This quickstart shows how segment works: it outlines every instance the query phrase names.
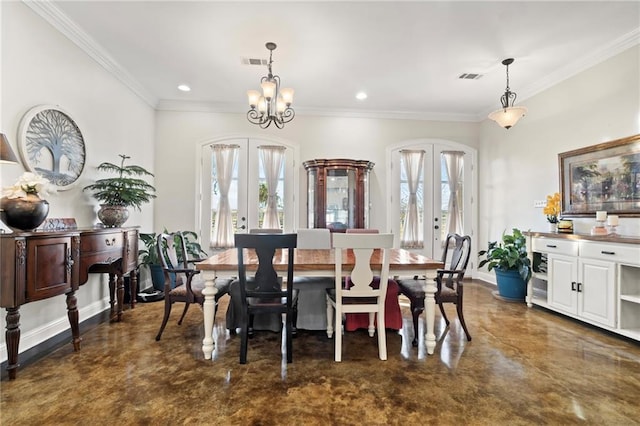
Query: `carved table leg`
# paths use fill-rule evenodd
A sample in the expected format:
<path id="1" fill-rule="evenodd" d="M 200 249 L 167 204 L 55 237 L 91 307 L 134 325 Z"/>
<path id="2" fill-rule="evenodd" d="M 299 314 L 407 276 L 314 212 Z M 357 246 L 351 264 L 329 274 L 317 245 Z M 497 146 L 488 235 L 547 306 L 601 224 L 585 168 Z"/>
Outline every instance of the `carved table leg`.
<path id="1" fill-rule="evenodd" d="M 117 320 L 119 323 L 122 319 L 123 310 L 124 302 L 124 279 L 122 274 L 117 274 L 117 292 L 116 290 L 117 297 Z"/>
<path id="2" fill-rule="evenodd" d="M 77 299 L 73 290 L 67 293 L 66 303 L 68 312 L 67 312 L 70 325 L 72 333 L 72 340 L 74 351 L 80 351 L 80 344 L 81 340 L 79 330 L 79 315 L 77 307 Z"/>
<path id="3" fill-rule="evenodd" d="M 16 377 L 18 365 L 18 351 L 20 336 L 19 320 L 20 318 L 19 307 L 14 308 L 7 308 L 6 323 L 6 330 L 5 337 L 8 357 L 7 364 L 7 369 L 9 377 L 9 380 L 14 380 Z"/>
<path id="4" fill-rule="evenodd" d="M 130 290 L 129 288 L 130 298 L 130 308 L 133 309 L 135 308 L 137 292 L 137 270 L 133 269 L 135 270 L 130 271 L 129 276 Z"/>
<path id="5" fill-rule="evenodd" d="M 434 295 L 437 290 L 434 278 L 434 275 L 429 272 L 426 277 L 425 315 L 426 319 L 426 340 L 425 338 L 427 353 L 429 355 L 433 354 L 436 346 L 435 329 L 435 300 Z"/>
<path id="6" fill-rule="evenodd" d="M 214 285 L 215 276 L 206 278 L 205 285 L 205 289 L 203 289 L 202 293 L 204 297 L 203 307 L 204 325 L 204 336 L 202 348 L 204 356 L 204 359 L 212 359 L 212 354 L 214 349 L 213 332 L 215 308 L 215 296 L 217 290 Z"/>
<path id="7" fill-rule="evenodd" d="M 115 274 L 113 273 L 109 273 L 109 279 L 110 303 L 110 316 L 111 320 L 113 320 L 115 311 L 115 278 Z"/>

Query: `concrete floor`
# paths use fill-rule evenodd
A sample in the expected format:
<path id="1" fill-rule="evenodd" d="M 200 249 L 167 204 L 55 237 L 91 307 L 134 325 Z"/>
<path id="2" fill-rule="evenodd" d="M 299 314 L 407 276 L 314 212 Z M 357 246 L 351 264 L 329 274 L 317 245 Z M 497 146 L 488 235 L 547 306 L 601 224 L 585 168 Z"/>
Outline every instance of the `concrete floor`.
<path id="1" fill-rule="evenodd" d="M 380 362 L 377 355 L 377 338 L 369 338 L 364 330 L 344 334 L 343 363 L 333 362 L 333 342 L 322 332 L 300 332 L 294 342 L 293 364 L 283 362 L 280 333 L 261 332 L 249 341 L 248 364 L 238 364 L 239 336 L 229 334 L 224 327 L 225 297 L 216 318 L 216 349 L 213 362 L 202 359 L 202 312 L 194 305 L 181 326 L 176 325 L 182 307 L 177 304 L 160 343 L 154 340 L 162 318 L 163 302 L 140 304 L 124 313 L 124 322 L 81 327 L 82 351 L 74 353 L 70 343 L 19 369 L 17 380 L 0 382 L 0 425 L 175 425 L 179 424 L 208 425 L 384 425 L 407 424 L 475 425 L 576 424 L 621 425 L 640 424 L 640 345 L 545 310 L 497 300 L 492 295 L 492 286 L 470 281 L 465 288 L 465 317 L 474 341 L 467 343 L 452 305 L 446 308 L 452 323 L 448 330 L 436 313 L 436 354 L 427 357 L 422 339 L 418 348 L 411 347 L 413 329 L 408 307 L 403 302 L 404 330 L 387 332 L 389 360 Z"/>

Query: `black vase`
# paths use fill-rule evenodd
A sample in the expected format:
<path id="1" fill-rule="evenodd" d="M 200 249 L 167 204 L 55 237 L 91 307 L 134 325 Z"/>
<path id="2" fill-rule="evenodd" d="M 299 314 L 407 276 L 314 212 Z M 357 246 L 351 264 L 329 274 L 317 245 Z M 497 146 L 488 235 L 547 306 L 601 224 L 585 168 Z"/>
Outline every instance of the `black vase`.
<path id="1" fill-rule="evenodd" d="M 25 197 L 19 198 L 2 198 L 0 201 L 0 219 L 9 227 L 15 230 L 24 231 L 33 231 L 41 225 L 46 218 L 49 212 L 49 203 L 45 200 L 41 199 L 35 195 L 30 194 Z"/>

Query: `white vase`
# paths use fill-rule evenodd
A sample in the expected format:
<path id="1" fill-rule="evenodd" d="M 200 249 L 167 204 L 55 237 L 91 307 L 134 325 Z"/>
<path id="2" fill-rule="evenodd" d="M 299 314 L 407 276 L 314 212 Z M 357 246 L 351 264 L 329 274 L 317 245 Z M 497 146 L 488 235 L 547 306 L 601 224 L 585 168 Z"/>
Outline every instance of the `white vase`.
<path id="1" fill-rule="evenodd" d="M 558 224 L 556 223 L 552 223 L 550 222 L 548 223 L 549 227 L 549 232 L 552 233 L 557 233 L 558 231 Z"/>

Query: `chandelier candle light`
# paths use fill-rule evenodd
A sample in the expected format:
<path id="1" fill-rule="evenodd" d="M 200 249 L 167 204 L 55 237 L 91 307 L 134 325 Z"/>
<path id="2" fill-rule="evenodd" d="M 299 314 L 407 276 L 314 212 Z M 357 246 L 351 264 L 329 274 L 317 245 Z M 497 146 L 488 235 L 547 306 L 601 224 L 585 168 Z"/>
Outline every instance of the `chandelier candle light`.
<path id="1" fill-rule="evenodd" d="M 270 52 L 268 67 L 268 75 L 261 78 L 262 96 L 258 90 L 248 90 L 247 92 L 250 109 L 247 113 L 247 118 L 251 123 L 259 125 L 263 129 L 268 127 L 273 123 L 278 128 L 283 128 L 285 123 L 291 122 L 295 115 L 295 111 L 290 107 L 292 103 L 293 99 L 294 90 L 290 88 L 280 88 L 280 77 L 272 74 L 272 52 L 277 48 L 276 44 L 272 42 L 267 42 L 266 47 Z"/>
<path id="2" fill-rule="evenodd" d="M 509 65 L 515 62 L 513 58 L 503 59 L 502 64 L 506 66 L 506 87 L 505 92 L 500 98 L 502 106 L 502 109 L 497 110 L 489 114 L 488 118 L 498 123 L 502 127 L 508 129 L 517 123 L 527 112 L 527 108 L 521 106 L 517 107 L 513 105 L 516 99 L 516 93 L 511 91 L 509 85 Z"/>

